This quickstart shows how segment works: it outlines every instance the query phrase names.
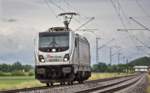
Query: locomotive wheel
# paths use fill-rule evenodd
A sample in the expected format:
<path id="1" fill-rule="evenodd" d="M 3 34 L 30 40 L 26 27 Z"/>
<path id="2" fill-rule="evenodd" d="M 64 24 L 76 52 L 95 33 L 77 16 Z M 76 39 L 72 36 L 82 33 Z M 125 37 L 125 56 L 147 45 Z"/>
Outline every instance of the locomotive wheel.
<path id="1" fill-rule="evenodd" d="M 50 82 L 50 85 L 53 86 L 53 82 Z"/>
<path id="2" fill-rule="evenodd" d="M 71 75 L 70 73 L 70 78 L 71 78 L 69 82 L 68 81 L 69 85 L 73 85 L 73 83 L 75 79 L 75 74 L 73 72 Z"/>
<path id="3" fill-rule="evenodd" d="M 70 85 L 73 85 L 73 81 L 70 81 L 66 84 Z"/>
<path id="4" fill-rule="evenodd" d="M 48 83 L 46 83 L 46 86 L 49 87 L 51 85 Z"/>
<path id="5" fill-rule="evenodd" d="M 71 81 L 70 84 L 73 85 L 73 81 Z"/>
<path id="6" fill-rule="evenodd" d="M 60 85 L 65 85 L 65 82 L 60 82 Z"/>
<path id="7" fill-rule="evenodd" d="M 83 72 L 79 72 L 78 77 L 78 83 L 81 84 L 83 83 Z"/>
<path id="8" fill-rule="evenodd" d="M 73 81 L 75 78 L 75 74 L 73 73 L 69 75 L 70 81 Z"/>
<path id="9" fill-rule="evenodd" d="M 46 85 L 47 87 L 52 86 L 53 86 L 53 83 L 51 81 L 50 83 L 46 83 Z"/>
<path id="10" fill-rule="evenodd" d="M 79 82 L 78 80 L 79 84 L 83 84 L 83 80 L 79 80 Z"/>

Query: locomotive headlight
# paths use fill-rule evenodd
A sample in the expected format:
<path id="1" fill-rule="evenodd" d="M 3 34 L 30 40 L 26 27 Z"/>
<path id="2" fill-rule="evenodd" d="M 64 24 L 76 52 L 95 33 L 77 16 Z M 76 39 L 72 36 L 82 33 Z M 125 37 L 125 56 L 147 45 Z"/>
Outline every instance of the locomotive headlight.
<path id="1" fill-rule="evenodd" d="M 69 60 L 69 54 L 65 54 L 64 58 L 63 59 L 65 62 Z"/>
<path id="2" fill-rule="evenodd" d="M 41 62 L 45 62 L 44 57 L 41 55 L 39 55 L 39 61 Z"/>
<path id="3" fill-rule="evenodd" d="M 45 60 L 43 59 L 41 59 L 41 62 L 45 62 Z"/>
<path id="4" fill-rule="evenodd" d="M 65 58 L 64 57 L 64 61 L 67 61 L 69 59 Z"/>
<path id="5" fill-rule="evenodd" d="M 52 52 L 56 52 L 56 49 L 52 49 Z"/>

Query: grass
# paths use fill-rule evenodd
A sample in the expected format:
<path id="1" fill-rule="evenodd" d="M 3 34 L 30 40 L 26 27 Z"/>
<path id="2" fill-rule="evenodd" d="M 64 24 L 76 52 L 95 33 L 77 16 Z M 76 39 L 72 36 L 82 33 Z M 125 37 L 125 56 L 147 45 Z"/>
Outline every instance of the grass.
<path id="1" fill-rule="evenodd" d="M 0 90 L 16 89 L 24 88 L 35 87 L 41 86 L 45 86 L 46 85 L 41 83 L 37 80 L 35 80 L 34 76 L 0 76 Z M 128 74 L 120 73 L 121 74 L 115 73 L 92 73 L 92 75 L 89 79 L 89 80 L 93 80 L 105 78 L 114 77 L 119 76 L 126 75 Z"/>
<path id="2" fill-rule="evenodd" d="M 150 93 L 150 75 L 148 75 L 148 85 L 147 90 L 146 88 L 147 93 Z"/>
<path id="3" fill-rule="evenodd" d="M 0 90 L 16 89 L 23 88 L 27 88 L 36 86 L 40 86 L 44 85 L 42 84 L 38 81 L 34 79 L 34 76 L 2 76 L 4 77 L 0 77 Z"/>
<path id="4" fill-rule="evenodd" d="M 120 76 L 129 75 L 126 73 L 92 73 L 91 78 L 90 76 L 89 80 L 93 80 L 107 78 Z"/>

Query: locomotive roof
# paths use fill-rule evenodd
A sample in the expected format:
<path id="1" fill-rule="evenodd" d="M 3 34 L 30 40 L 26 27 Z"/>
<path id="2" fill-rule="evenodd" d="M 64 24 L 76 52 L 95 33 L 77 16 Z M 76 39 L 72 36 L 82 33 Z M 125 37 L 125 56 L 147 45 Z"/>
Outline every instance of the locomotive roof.
<path id="1" fill-rule="evenodd" d="M 79 38 L 84 40 L 88 42 L 87 38 L 77 33 L 76 34 L 78 37 L 79 35 Z"/>
<path id="2" fill-rule="evenodd" d="M 70 28 L 66 29 L 65 27 L 52 27 L 48 29 L 48 32 L 59 32 L 64 31 L 62 32 L 66 31 L 67 32 L 72 30 Z"/>
<path id="3" fill-rule="evenodd" d="M 47 31 L 43 32 L 39 32 L 39 34 L 45 35 L 52 34 L 52 33 L 56 34 L 59 33 L 57 34 L 66 33 L 73 32 L 74 33 L 81 39 L 82 39 L 88 42 L 88 40 L 83 36 L 77 33 L 72 31 L 73 30 L 68 29 L 70 30 L 68 32 L 67 29 L 64 27 L 51 27 L 53 28 L 49 28 Z"/>
<path id="4" fill-rule="evenodd" d="M 59 34 L 57 35 L 62 34 L 68 34 L 70 33 L 65 31 L 63 32 L 59 31 L 61 32 L 39 32 L 40 37 L 41 36 L 52 35 L 56 35 Z"/>

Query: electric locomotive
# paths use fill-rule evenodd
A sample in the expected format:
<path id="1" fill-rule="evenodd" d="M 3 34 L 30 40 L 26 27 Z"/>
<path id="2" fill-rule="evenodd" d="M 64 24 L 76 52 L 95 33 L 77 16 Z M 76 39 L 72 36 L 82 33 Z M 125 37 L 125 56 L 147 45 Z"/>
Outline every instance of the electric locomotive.
<path id="1" fill-rule="evenodd" d="M 84 37 L 78 34 L 73 31 L 70 30 L 68 26 L 70 21 L 66 20 L 63 22 L 65 23 L 65 27 L 53 27 L 44 32 L 39 32 L 39 33 L 36 40 L 35 51 L 35 77 L 42 83 L 46 83 L 48 87 L 49 86 L 56 82 L 60 82 L 61 84 L 65 84 L 66 82 L 69 84 L 73 84 L 74 81 L 78 81 L 80 83 L 87 79 L 91 76 L 90 60 L 90 45 L 87 39 Z M 71 21 L 72 15 L 75 15 L 75 13 L 74 13 L 63 13 L 59 15 L 65 15 L 65 18 L 70 18 Z M 68 17 L 68 15 L 71 15 L 71 17 Z"/>

